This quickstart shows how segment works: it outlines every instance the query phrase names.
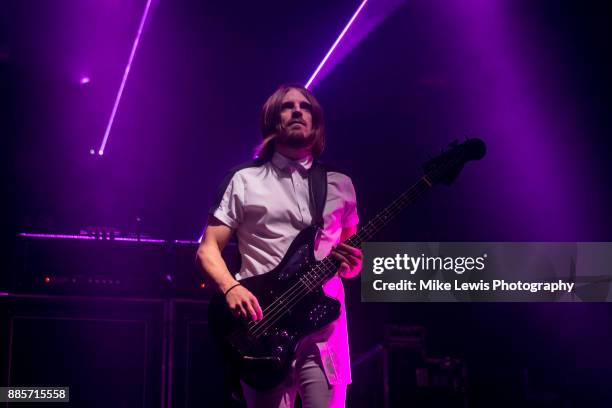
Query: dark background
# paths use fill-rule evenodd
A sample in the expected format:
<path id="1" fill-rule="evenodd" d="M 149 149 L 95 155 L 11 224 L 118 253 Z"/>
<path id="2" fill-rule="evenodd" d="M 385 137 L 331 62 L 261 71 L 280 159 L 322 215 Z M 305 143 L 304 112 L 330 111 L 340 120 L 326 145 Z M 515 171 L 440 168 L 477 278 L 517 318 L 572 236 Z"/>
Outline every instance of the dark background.
<path id="1" fill-rule="evenodd" d="M 10 0 L 0 4 L 0 132 L 3 197 L 3 233 L 9 244 L 17 232 L 76 233 L 84 226 L 109 226 L 133 232 L 140 217 L 142 230 L 154 236 L 171 239 L 198 239 L 204 226 L 207 209 L 226 170 L 250 157 L 259 139 L 258 122 L 262 102 L 282 82 L 305 83 L 359 3 L 355 1 L 259 2 L 154 1 L 121 101 L 104 156 L 89 154 L 100 145 L 146 1 Z M 325 108 L 329 144 L 323 158 L 351 173 L 357 191 L 360 217 L 364 222 L 420 176 L 420 165 L 452 140 L 466 135 L 484 138 L 490 150 L 483 161 L 468 165 L 453 187 L 437 188 L 376 238 L 381 241 L 610 241 L 612 228 L 612 168 L 609 160 L 611 123 L 607 102 L 610 96 L 610 15 L 605 2 L 537 1 L 409 1 L 399 7 L 371 0 L 345 39 L 344 58 L 332 58 L 324 77 L 317 78 L 313 90 Z M 383 323 L 421 324 L 428 328 L 432 353 L 460 355 L 470 363 L 481 395 L 508 388 L 508 377 L 528 367 L 541 380 L 541 386 L 575 403 L 590 401 L 592 406 L 612 402 L 608 384 L 612 374 L 612 323 L 609 304 L 360 304 L 358 282 L 347 282 L 352 354 L 356 356 L 381 340 Z M 88 85 L 78 83 L 84 75 L 92 78 Z"/>

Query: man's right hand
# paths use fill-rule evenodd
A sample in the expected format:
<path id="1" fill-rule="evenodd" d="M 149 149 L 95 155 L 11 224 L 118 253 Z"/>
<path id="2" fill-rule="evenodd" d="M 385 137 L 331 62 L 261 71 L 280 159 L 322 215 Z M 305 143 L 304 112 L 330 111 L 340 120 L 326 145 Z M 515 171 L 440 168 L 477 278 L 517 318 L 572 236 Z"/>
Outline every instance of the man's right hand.
<path id="1" fill-rule="evenodd" d="M 256 297 L 247 289 L 241 285 L 238 285 L 226 294 L 226 301 L 229 308 L 235 317 L 243 317 L 249 320 L 257 321 L 263 319 L 263 313 Z"/>

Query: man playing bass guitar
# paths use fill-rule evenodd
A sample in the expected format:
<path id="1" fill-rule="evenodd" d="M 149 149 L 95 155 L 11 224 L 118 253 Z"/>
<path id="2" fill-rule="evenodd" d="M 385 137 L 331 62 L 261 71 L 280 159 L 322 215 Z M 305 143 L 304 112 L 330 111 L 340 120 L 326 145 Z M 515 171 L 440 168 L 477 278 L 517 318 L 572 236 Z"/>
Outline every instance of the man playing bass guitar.
<path id="1" fill-rule="evenodd" d="M 311 168 L 323 151 L 325 142 L 325 132 L 322 108 L 311 92 L 299 85 L 285 85 L 276 90 L 268 99 L 262 108 L 261 125 L 263 141 L 257 150 L 257 160 L 230 171 L 221 187 L 215 205 L 211 208 L 207 230 L 197 253 L 198 260 L 204 272 L 216 283 L 232 313 L 247 320 L 258 321 L 265 315 L 256 298 L 248 289 L 240 284 L 241 279 L 266 273 L 279 264 L 293 240 L 299 232 L 314 223 L 312 192 L 308 176 Z M 341 243 L 356 232 L 358 221 L 355 192 L 350 178 L 343 173 L 326 170 L 327 190 L 321 225 L 314 246 L 316 259 L 321 259 L 331 253 L 341 263 L 337 275 L 324 284 L 323 292 L 341 302 L 340 318 L 298 342 L 289 374 L 283 383 L 271 390 L 257 390 L 242 382 L 243 395 L 249 407 L 292 407 L 298 392 L 304 407 L 339 407 L 345 405 L 346 389 L 351 380 L 343 285 L 340 277 L 353 278 L 359 274 L 362 264 L 361 250 Z M 242 261 L 240 270 L 236 275 L 231 274 L 221 256 L 221 251 L 235 232 Z"/>

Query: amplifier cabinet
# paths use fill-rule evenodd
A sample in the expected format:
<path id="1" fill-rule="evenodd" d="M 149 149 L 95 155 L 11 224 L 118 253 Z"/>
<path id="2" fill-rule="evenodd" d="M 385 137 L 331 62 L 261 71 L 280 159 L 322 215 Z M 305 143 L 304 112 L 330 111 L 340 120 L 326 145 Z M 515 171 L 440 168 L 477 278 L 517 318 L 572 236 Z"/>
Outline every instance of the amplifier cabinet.
<path id="1" fill-rule="evenodd" d="M 93 298 L 72 296 L 6 295 L 0 297 L 0 378 L 3 386 L 70 386 L 70 407 L 161 407 L 165 397 L 165 344 L 166 340 L 164 323 L 168 305 L 164 300 L 143 299 Z"/>

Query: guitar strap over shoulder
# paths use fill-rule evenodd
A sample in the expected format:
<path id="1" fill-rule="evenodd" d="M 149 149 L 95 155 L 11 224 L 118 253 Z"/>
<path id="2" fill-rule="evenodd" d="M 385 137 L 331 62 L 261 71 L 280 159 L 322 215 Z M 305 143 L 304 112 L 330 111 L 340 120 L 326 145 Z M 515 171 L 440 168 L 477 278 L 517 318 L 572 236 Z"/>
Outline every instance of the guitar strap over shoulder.
<path id="1" fill-rule="evenodd" d="M 312 225 L 316 226 L 318 229 L 322 229 L 324 225 L 323 220 L 323 214 L 327 193 L 327 170 L 324 165 L 315 160 L 308 174 L 310 200 L 313 210 Z"/>

